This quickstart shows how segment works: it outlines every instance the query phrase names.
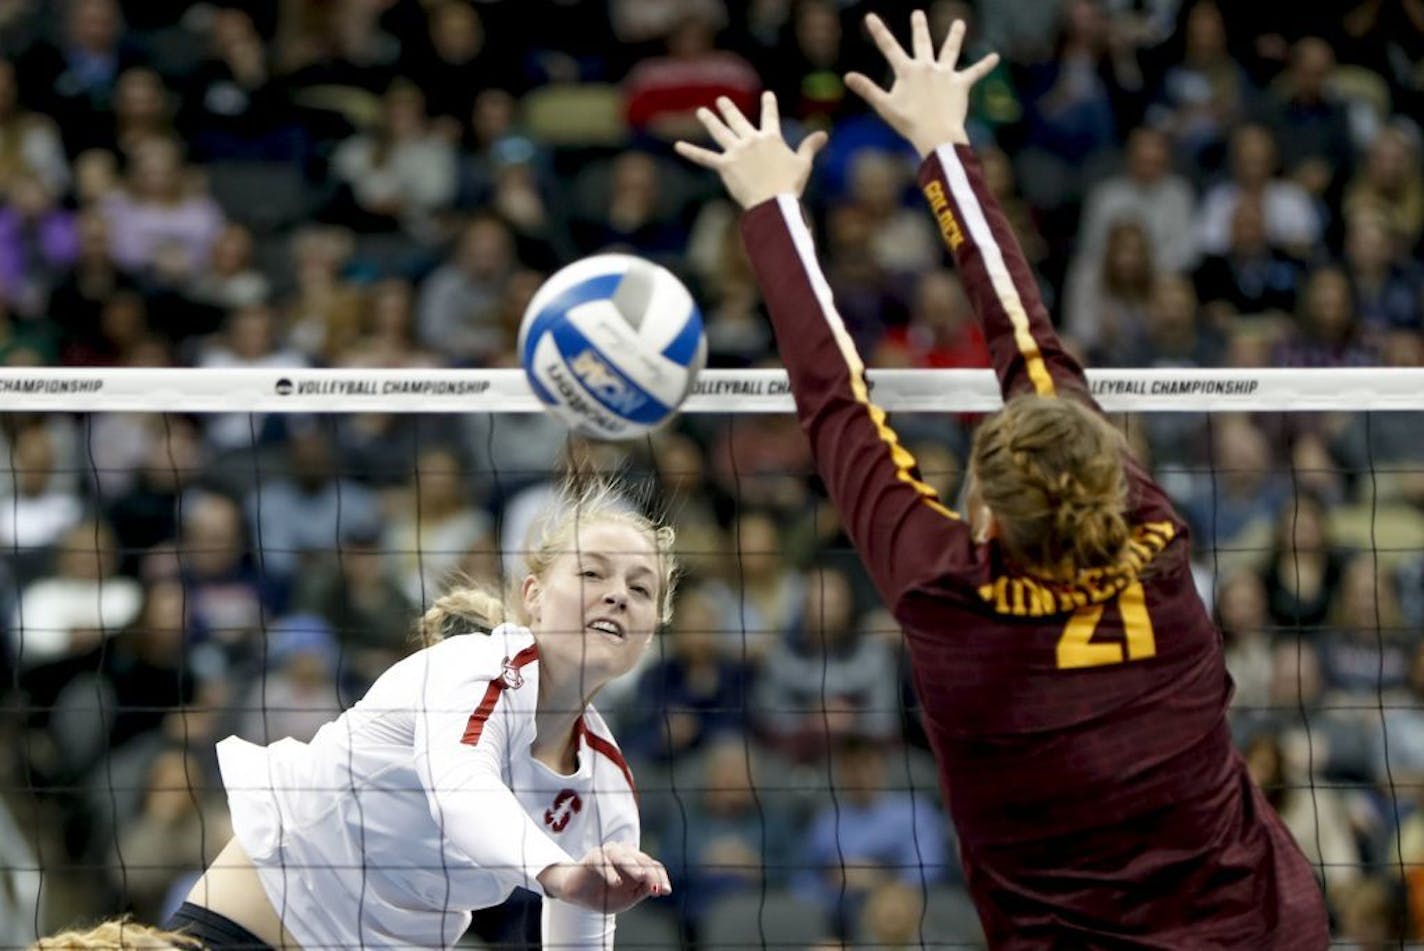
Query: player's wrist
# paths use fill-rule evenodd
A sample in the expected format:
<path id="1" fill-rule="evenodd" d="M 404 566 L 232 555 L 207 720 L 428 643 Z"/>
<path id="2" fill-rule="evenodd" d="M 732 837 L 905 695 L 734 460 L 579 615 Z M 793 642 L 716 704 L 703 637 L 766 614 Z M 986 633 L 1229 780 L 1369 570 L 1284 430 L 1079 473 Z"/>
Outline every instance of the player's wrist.
<path id="1" fill-rule="evenodd" d="M 967 132 L 964 128 L 945 128 L 927 130 L 921 134 L 917 134 L 911 141 L 922 159 L 932 154 L 940 147 L 952 147 L 971 144 Z"/>
<path id="2" fill-rule="evenodd" d="M 569 876 L 571 872 L 571 866 L 561 863 L 556 863 L 545 868 L 535 877 L 547 897 L 555 899 L 560 899 L 566 891 Z"/>

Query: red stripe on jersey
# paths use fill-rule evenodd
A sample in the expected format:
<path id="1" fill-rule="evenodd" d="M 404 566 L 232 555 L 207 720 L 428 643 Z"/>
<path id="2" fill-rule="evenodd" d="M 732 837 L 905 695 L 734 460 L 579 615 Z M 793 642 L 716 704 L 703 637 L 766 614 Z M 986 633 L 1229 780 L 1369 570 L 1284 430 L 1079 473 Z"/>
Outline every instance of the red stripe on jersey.
<path id="1" fill-rule="evenodd" d="M 461 740 L 463 744 L 474 746 L 478 744 L 485 724 L 495 709 L 499 696 L 505 687 L 503 679 L 495 679 L 490 681 L 481 702 L 471 714 Z M 520 651 L 512 660 L 505 661 L 508 667 L 519 669 L 538 658 L 537 645 L 531 645 Z"/>
<path id="2" fill-rule="evenodd" d="M 478 744 L 485 724 L 494 710 L 503 686 L 501 680 L 491 680 L 480 703 L 470 717 L 461 740 L 463 744 L 474 746 Z"/>
<path id="3" fill-rule="evenodd" d="M 581 717 L 578 727 L 590 749 L 607 757 L 621 770 L 632 792 L 637 795 L 636 785 L 631 770 L 619 749 L 610 741 L 588 730 L 586 724 Z"/>

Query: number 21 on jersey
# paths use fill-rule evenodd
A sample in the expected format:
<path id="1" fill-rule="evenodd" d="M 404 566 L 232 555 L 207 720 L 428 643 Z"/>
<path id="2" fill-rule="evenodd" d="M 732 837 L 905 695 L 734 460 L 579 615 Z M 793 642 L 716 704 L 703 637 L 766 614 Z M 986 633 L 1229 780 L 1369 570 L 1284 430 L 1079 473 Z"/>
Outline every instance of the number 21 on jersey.
<path id="1" fill-rule="evenodd" d="M 1139 580 L 1125 587 L 1116 597 L 1125 635 L 1124 642 L 1093 642 L 1093 636 L 1100 622 L 1107 602 L 1080 607 L 1070 618 L 1057 643 L 1056 656 L 1058 669 L 1073 669 L 1101 666 L 1154 657 L 1156 652 L 1154 631 L 1147 609 L 1143 584 Z"/>

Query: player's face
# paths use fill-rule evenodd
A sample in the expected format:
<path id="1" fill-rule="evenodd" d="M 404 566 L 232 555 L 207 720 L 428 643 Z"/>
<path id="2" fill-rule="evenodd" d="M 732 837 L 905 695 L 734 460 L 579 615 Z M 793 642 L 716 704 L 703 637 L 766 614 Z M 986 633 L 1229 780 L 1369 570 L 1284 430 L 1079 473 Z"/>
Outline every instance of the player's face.
<path id="1" fill-rule="evenodd" d="M 533 578 L 525 584 L 526 603 L 539 644 L 541 664 L 553 663 L 568 672 L 580 670 L 591 691 L 633 667 L 649 643 L 657 624 L 662 582 L 654 539 L 630 525 L 614 521 L 581 526 L 571 550 L 558 556 L 541 582 Z"/>

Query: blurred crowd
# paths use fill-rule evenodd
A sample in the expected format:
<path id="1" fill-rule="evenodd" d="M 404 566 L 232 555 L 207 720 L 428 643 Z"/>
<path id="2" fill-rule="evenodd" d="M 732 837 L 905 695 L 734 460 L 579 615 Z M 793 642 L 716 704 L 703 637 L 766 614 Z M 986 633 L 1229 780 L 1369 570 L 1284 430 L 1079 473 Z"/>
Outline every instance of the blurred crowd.
<path id="1" fill-rule="evenodd" d="M 673 872 L 674 896 L 625 917 L 619 931 L 651 946 L 756 944 L 769 935 L 824 936 L 824 948 L 918 946 L 918 932 L 969 941 L 977 935 L 908 680 L 901 634 L 868 587 L 789 416 L 694 416 L 638 445 L 583 444 L 545 416 L 186 414 L 3 415 L 0 429 L 0 945 L 125 908 L 157 920 L 229 835 L 212 749 L 221 736 L 306 739 L 411 647 L 411 622 L 454 577 L 511 578 L 528 528 L 564 467 L 618 468 L 674 519 L 687 572 L 674 619 L 643 667 L 600 698 L 640 780 L 646 847 Z M 544 275 L 587 253 L 620 249 L 664 263 L 686 280 L 704 309 L 712 367 L 776 366 L 772 336 L 718 183 L 672 156 L 673 140 L 701 136 L 691 111 L 722 94 L 750 110 L 762 88 L 776 91 L 790 135 L 832 131 L 806 201 L 840 310 L 872 367 L 984 367 L 985 343 L 914 186 L 915 155 L 843 88 L 844 71 L 879 69 L 859 20 L 871 8 L 902 28 L 908 3 L 809 0 L 0 0 L 0 359 L 10 366 L 513 367 L 519 318 Z M 966 18 L 972 55 L 999 49 L 1005 60 L 975 91 L 971 136 L 1069 344 L 1095 367 L 1424 366 L 1424 95 L 1424 1 L 1351 0 L 1294 7 L 1216 0 L 925 0 L 937 33 Z M 1122 419 L 1127 434 L 1193 525 L 1200 593 L 1219 619 L 1237 689 L 1232 718 L 1244 757 L 1321 873 L 1337 934 L 1361 950 L 1424 935 L 1424 426 L 1418 414 L 1154 414 Z M 972 417 L 894 420 L 930 483 L 954 500 Z M 526 896 L 476 920 L 484 941 L 516 941 L 536 921 Z"/>

